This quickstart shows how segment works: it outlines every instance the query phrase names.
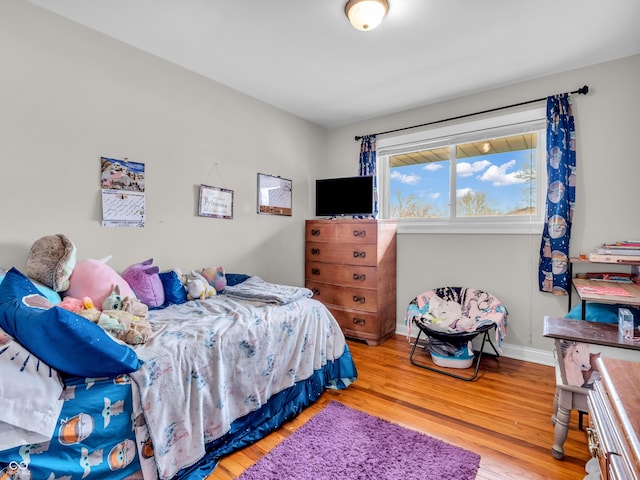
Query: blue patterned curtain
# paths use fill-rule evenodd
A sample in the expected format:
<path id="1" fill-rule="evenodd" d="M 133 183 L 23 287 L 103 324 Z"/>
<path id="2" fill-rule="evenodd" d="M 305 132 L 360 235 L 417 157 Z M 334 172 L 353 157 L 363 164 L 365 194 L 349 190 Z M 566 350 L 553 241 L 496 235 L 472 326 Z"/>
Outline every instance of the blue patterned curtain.
<path id="1" fill-rule="evenodd" d="M 545 222 L 540 248 L 539 281 L 540 291 L 561 295 L 567 295 L 569 287 L 568 269 L 569 261 L 569 244 L 575 198 L 575 177 L 576 163 L 574 119 L 569 94 L 565 93 L 547 98 L 547 167 L 548 179 Z"/>
<path id="2" fill-rule="evenodd" d="M 359 176 L 373 176 L 374 194 L 374 218 L 377 218 L 378 214 L 378 199 L 376 162 L 376 135 L 370 135 L 362 137 L 359 161 Z"/>

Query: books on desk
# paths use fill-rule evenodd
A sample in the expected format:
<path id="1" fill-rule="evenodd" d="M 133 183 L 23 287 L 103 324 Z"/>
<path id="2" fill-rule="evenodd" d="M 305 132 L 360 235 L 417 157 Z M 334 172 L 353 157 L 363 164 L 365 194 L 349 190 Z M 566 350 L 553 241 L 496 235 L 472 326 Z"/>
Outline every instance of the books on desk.
<path id="1" fill-rule="evenodd" d="M 614 254 L 603 254 L 595 252 L 589 252 L 588 258 L 591 262 L 610 263 L 633 263 L 635 262 L 640 263 L 640 250 L 635 254 L 631 255 L 631 254 L 622 255 Z"/>
<path id="2" fill-rule="evenodd" d="M 580 278 L 593 280 L 610 282 L 627 283 L 632 283 L 632 275 L 629 273 L 607 272 L 589 272 L 585 273 L 580 273 L 576 274 L 576 278 Z"/>
<path id="3" fill-rule="evenodd" d="M 603 244 L 595 249 L 595 253 L 601 255 L 609 255 L 632 256 L 640 256 L 640 243 L 627 241 L 622 242 L 618 242 L 611 244 Z"/>

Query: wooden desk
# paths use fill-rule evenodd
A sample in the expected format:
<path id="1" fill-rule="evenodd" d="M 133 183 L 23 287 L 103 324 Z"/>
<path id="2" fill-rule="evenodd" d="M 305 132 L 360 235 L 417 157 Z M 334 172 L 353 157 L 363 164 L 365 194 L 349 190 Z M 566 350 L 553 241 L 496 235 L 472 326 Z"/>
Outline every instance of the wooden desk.
<path id="1" fill-rule="evenodd" d="M 605 262 L 595 262 L 578 258 L 572 257 L 569 260 L 568 272 L 573 287 L 576 291 L 582 305 L 582 319 L 585 319 L 586 305 L 586 301 L 609 304 L 622 304 L 636 306 L 640 306 L 640 284 L 633 283 L 613 282 L 605 282 L 580 278 L 574 278 L 573 269 L 573 264 L 580 265 L 594 264 L 599 265 L 612 265 L 617 267 L 639 265 L 640 262 L 619 262 L 615 263 Z M 600 287 L 620 287 L 632 295 L 630 296 L 596 295 L 591 293 L 581 293 L 579 288 L 583 286 Z M 572 301 L 571 303 L 572 292 L 568 291 L 568 309 L 571 310 Z"/>
<path id="2" fill-rule="evenodd" d="M 552 419 L 555 425 L 554 440 L 552 451 L 553 458 L 562 459 L 564 455 L 563 446 L 567 436 L 571 410 L 582 412 L 588 412 L 587 399 L 589 389 L 567 384 L 561 353 L 561 341 L 565 340 L 612 347 L 636 350 L 640 351 L 640 342 L 636 342 L 623 338 L 618 332 L 618 325 L 607 324 L 547 316 L 544 320 L 543 336 L 555 339 L 558 359 L 557 367 L 559 380 L 557 384 Z"/>
<path id="3" fill-rule="evenodd" d="M 550 338 L 580 342 L 592 344 L 640 351 L 640 343 L 626 339 L 619 334 L 617 324 L 608 324 L 593 322 L 582 320 L 575 320 L 562 317 L 550 317 L 548 316 L 544 318 L 544 325 L 543 336 Z"/>

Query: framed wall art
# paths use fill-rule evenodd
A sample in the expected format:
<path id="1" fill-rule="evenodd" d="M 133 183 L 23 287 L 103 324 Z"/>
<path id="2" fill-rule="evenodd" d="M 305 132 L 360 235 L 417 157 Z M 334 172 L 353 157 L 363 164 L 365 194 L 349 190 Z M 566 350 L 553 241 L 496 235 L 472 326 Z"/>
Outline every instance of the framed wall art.
<path id="1" fill-rule="evenodd" d="M 257 196 L 258 200 L 257 213 L 262 214 L 268 214 L 290 216 L 292 215 L 292 180 L 286 179 L 276 176 L 258 173 L 258 183 Z"/>
<path id="2" fill-rule="evenodd" d="M 229 219 L 233 219 L 233 198 L 234 192 L 231 190 L 205 185 L 200 185 L 199 203 L 198 214 L 200 216 Z"/>

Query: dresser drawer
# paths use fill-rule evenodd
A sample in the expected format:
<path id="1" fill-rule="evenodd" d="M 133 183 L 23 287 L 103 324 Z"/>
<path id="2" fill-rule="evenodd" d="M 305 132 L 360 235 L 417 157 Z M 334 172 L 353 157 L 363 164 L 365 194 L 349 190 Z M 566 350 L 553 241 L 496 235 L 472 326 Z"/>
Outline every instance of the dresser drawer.
<path id="1" fill-rule="evenodd" d="M 373 266 L 346 265 L 314 262 L 307 262 L 305 266 L 305 278 L 309 280 L 325 283 L 329 283 L 338 285 L 353 286 L 360 288 L 377 288 L 377 268 Z"/>
<path id="2" fill-rule="evenodd" d="M 365 220 L 359 221 L 350 221 L 334 220 L 336 221 L 306 222 L 306 239 L 310 241 L 318 242 L 354 243 L 361 244 L 370 244 L 375 245 L 377 242 L 377 224 L 374 222 L 369 222 Z"/>
<path id="3" fill-rule="evenodd" d="M 342 244 L 314 242 L 306 242 L 305 258 L 306 262 L 312 262 L 335 263 L 353 265 L 360 265 L 377 266 L 377 246 L 365 244 L 358 245 L 354 244 Z"/>
<path id="4" fill-rule="evenodd" d="M 341 306 L 347 309 L 354 309 L 369 312 L 376 312 L 378 295 L 376 290 L 352 287 L 347 287 L 328 284 L 306 280 L 305 286 L 313 292 L 313 297 L 326 305 L 336 305 Z"/>
<path id="5" fill-rule="evenodd" d="M 377 321 L 377 317 L 375 313 L 344 309 L 329 306 L 328 309 L 331 312 L 338 322 L 343 331 L 347 334 L 360 333 L 368 333 L 373 335 L 377 334 L 378 325 Z"/>

